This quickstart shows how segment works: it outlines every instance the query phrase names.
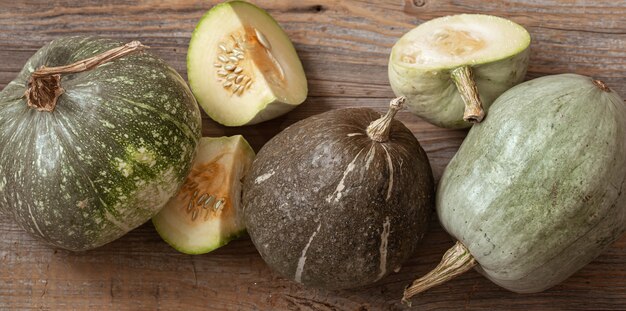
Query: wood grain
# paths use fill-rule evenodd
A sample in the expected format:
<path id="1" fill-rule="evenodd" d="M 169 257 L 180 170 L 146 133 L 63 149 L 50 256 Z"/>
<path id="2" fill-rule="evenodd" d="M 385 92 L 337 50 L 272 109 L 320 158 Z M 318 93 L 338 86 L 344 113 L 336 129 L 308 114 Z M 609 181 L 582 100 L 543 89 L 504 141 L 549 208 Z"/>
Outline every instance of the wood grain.
<path id="1" fill-rule="evenodd" d="M 402 290 L 412 279 L 434 267 L 445 250 L 454 244 L 434 219 L 419 250 L 400 272 L 362 289 L 334 292 L 304 288 L 273 273 L 265 266 L 249 239 L 242 238 L 211 254 L 196 256 L 181 255 L 163 243 L 149 223 L 118 240 L 97 250 L 78 254 L 50 248 L 30 237 L 4 216 L 0 222 L 0 309 L 67 310 L 71 309 L 126 310 L 174 309 L 191 310 L 392 310 L 404 308 L 398 303 Z M 523 25 L 530 31 L 533 41 L 528 78 L 557 73 L 574 72 L 601 79 L 623 96 L 626 92 L 626 1 L 529 0 L 495 1 L 463 0 L 357 1 L 306 0 L 302 1 L 257 1 L 278 20 L 292 39 L 304 64 L 309 82 L 309 100 L 286 116 L 253 127 L 224 128 L 204 116 L 204 136 L 243 134 L 257 150 L 276 133 L 300 119 L 331 109 L 364 105 L 383 111 L 393 94 L 388 84 L 386 69 L 390 48 L 401 35 L 419 23 L 438 16 L 457 13 L 487 13 L 507 17 Z M 69 1 L 0 0 L 0 89 L 12 80 L 29 57 L 40 47 L 54 38 L 69 35 L 99 35 L 127 41 L 139 39 L 186 77 L 185 58 L 190 35 L 199 17 L 216 2 L 199 0 Z M 425 293 L 414 300 L 415 309 L 553 310 L 626 309 L 626 236 L 606 252 L 561 285 L 539 294 L 519 295 L 505 291 L 473 271 L 445 285 Z M 436 128 L 405 111 L 397 116 L 413 131 L 428 153 L 437 180 L 466 133 Z"/>

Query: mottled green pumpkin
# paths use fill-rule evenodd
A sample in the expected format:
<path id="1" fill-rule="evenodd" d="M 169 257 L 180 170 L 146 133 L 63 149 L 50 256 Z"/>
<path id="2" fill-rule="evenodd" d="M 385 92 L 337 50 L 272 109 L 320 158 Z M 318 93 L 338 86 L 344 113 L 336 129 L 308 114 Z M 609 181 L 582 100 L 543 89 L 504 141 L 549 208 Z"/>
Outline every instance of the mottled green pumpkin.
<path id="1" fill-rule="evenodd" d="M 176 192 L 188 173 L 200 134 L 201 119 L 195 100 L 182 78 L 162 60 L 146 52 L 139 52 L 111 60 L 87 71 L 60 75 L 60 85 L 64 89 L 52 111 L 44 111 L 27 105 L 26 93 L 32 73 L 41 66 L 54 67 L 71 64 L 121 46 L 120 42 L 88 37 L 70 37 L 56 40 L 40 49 L 26 64 L 16 79 L 8 84 L 0 95 L 0 209 L 4 215 L 12 218 L 25 230 L 55 246 L 72 250 L 86 250 L 108 243 L 150 219 Z"/>
<path id="2" fill-rule="evenodd" d="M 443 227 L 462 244 L 457 256 L 468 262 L 472 256 L 477 264 L 477 270 L 497 284 L 509 290 L 522 293 L 539 292 L 560 283 L 592 260 L 622 235 L 626 224 L 626 110 L 623 100 L 603 83 L 584 76 L 568 74 L 537 78 L 512 88 L 496 100 L 484 122 L 473 127 L 457 153 L 444 172 L 437 193 L 437 212 Z M 462 260 L 448 261 L 457 265 Z"/>

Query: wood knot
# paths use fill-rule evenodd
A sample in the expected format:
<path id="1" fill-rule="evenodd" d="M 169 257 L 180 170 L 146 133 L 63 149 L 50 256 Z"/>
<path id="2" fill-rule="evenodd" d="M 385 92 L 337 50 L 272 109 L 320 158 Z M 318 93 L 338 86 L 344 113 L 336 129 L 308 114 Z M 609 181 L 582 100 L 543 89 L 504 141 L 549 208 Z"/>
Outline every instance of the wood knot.
<path id="1" fill-rule="evenodd" d="M 311 6 L 311 11 L 318 13 L 325 11 L 325 7 L 322 5 L 318 5 L 320 4 Z"/>

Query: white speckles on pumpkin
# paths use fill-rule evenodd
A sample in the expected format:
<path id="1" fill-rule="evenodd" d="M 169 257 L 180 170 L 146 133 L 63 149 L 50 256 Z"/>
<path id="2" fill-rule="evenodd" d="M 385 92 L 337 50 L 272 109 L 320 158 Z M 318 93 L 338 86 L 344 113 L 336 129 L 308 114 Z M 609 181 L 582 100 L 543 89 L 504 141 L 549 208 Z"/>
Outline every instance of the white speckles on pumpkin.
<path id="1" fill-rule="evenodd" d="M 265 181 L 275 174 L 275 172 L 276 171 L 272 170 L 270 172 L 263 174 L 259 176 L 255 179 L 255 184 L 259 184 Z"/>
<path id="2" fill-rule="evenodd" d="M 132 174 L 133 170 L 131 166 L 126 162 L 119 158 L 115 158 L 115 159 L 117 162 L 116 168 L 124 177 L 128 177 Z"/>
<path id="3" fill-rule="evenodd" d="M 77 207 L 80 209 L 85 209 L 88 205 L 89 199 L 85 199 L 80 201 L 79 200 L 76 204 L 76 208 Z"/>
<path id="4" fill-rule="evenodd" d="M 144 147 L 141 147 L 136 150 L 137 151 L 131 152 L 131 157 L 137 162 L 141 164 L 147 165 L 150 167 L 154 166 L 156 164 L 155 155 L 153 152 Z"/>
<path id="5" fill-rule="evenodd" d="M 103 119 L 101 120 L 100 121 L 104 127 L 114 129 L 115 127 L 115 125 L 111 123 L 106 120 Z"/>

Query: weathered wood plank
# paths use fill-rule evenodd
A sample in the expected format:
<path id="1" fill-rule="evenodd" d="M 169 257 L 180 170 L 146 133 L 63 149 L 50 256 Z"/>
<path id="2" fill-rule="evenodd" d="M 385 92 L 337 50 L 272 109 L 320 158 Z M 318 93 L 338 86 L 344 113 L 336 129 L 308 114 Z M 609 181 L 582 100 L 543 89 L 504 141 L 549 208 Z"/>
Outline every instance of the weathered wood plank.
<path id="1" fill-rule="evenodd" d="M 476 13 L 490 13 L 508 17 L 527 27 L 531 33 L 533 42 L 529 77 L 555 73 L 572 72 L 591 75 L 606 82 L 621 94 L 626 94 L 626 24 L 626 3 L 611 1 L 594 1 L 592 5 L 576 5 L 575 1 L 550 1 L 546 3 L 533 1 L 498 2 L 470 1 L 427 1 L 421 6 L 414 5 L 426 0 L 407 1 L 407 3 L 381 4 L 374 2 L 307 1 L 287 2 L 259 1 L 260 5 L 268 9 L 284 27 L 296 45 L 305 65 L 311 84 L 311 96 L 382 97 L 393 96 L 387 85 L 386 63 L 391 46 L 405 32 L 418 23 L 439 16 L 461 12 Z M 4 1 L 0 15 L 0 54 L 11 66 L 11 71 L 19 70 L 18 66 L 40 46 L 56 37 L 75 34 L 108 36 L 126 40 L 139 39 L 153 47 L 153 51 L 166 59 L 184 75 L 186 46 L 192 29 L 199 18 L 212 5 L 198 0 L 174 1 L 140 1 L 135 4 L 125 4 L 121 0 L 105 5 L 93 0 L 76 3 L 69 1 L 58 1 L 25 3 Z M 0 87 L 8 83 L 13 75 L 2 75 L 0 81 Z"/>
<path id="2" fill-rule="evenodd" d="M 211 254 L 199 256 L 187 256 L 178 253 L 162 242 L 150 224 L 142 226 L 121 239 L 94 251 L 78 254 L 51 249 L 30 237 L 4 216 L 0 221 L 0 309 L 107 309 L 126 310 L 165 309 L 202 310 L 400 310 L 399 297 L 403 288 L 415 277 L 433 268 L 452 241 L 433 219 L 430 231 L 416 255 L 400 272 L 362 289 L 334 292 L 306 289 L 277 276 L 267 268 L 248 239 L 242 238 Z M 355 1 L 305 0 L 301 1 L 258 1 L 283 25 L 295 44 L 309 78 L 310 96 L 305 104 L 283 117 L 253 127 L 225 128 L 204 117 L 204 136 L 243 134 L 256 149 L 285 127 L 303 118 L 331 109 L 355 106 L 366 106 L 383 111 L 393 94 L 388 85 L 386 67 L 389 51 L 396 39 L 416 24 L 435 17 L 462 12 L 495 14 L 511 18 L 530 29 L 533 40 L 529 78 L 555 73 L 576 72 L 601 78 L 623 96 L 626 92 L 626 1 L 529 0 L 499 1 L 459 0 Z M 27 59 L 46 42 L 64 35 L 101 35 L 125 41 L 139 39 L 186 76 L 185 58 L 189 36 L 199 18 L 216 1 L 188 0 L 152 0 L 18 1 L 0 0 L 0 89 L 13 79 Z M 505 291 L 473 272 L 418 297 L 413 304 L 419 309 L 549 310 L 622 309 L 626 304 L 626 236 L 605 253 L 561 285 L 541 294 L 519 295 Z M 428 153 L 437 179 L 463 139 L 465 132 L 437 129 L 405 111 L 397 116 L 414 132 Z"/>

